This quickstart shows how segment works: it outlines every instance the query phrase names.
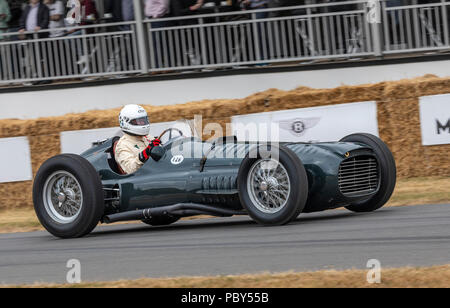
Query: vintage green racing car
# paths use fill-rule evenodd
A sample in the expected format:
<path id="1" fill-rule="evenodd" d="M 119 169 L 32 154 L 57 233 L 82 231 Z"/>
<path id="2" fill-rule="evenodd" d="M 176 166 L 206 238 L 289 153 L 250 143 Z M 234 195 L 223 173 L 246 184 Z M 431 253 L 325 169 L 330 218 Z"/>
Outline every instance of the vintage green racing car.
<path id="1" fill-rule="evenodd" d="M 235 215 L 248 215 L 261 225 L 284 225 L 297 218 L 299 214 L 343 207 L 356 212 L 370 212 L 380 208 L 391 198 L 396 182 L 396 165 L 391 151 L 378 137 L 365 133 L 349 135 L 338 142 L 312 143 L 259 143 L 237 142 L 236 137 L 219 138 L 213 141 L 203 141 L 199 138 L 183 136 L 182 131 L 172 128 L 164 131 L 160 137 L 168 140 L 157 150 L 152 152 L 152 158 L 139 170 L 133 174 L 125 175 L 120 173 L 114 157 L 114 148 L 119 136 L 98 143 L 81 155 L 64 154 L 53 157 L 42 165 L 34 179 L 33 198 L 36 214 L 43 226 L 54 236 L 65 238 L 81 237 L 90 233 L 98 224 L 132 220 L 140 220 L 147 224 L 157 226 L 171 224 L 183 217 L 202 215 L 229 217 Z"/>

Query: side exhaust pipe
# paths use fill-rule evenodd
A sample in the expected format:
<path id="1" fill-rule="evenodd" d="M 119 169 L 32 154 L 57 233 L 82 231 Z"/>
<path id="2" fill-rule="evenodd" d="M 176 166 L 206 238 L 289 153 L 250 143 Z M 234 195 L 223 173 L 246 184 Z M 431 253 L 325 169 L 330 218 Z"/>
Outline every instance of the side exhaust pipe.
<path id="1" fill-rule="evenodd" d="M 142 210 L 138 210 L 115 214 L 107 215 L 103 217 L 103 222 L 108 224 L 123 221 L 142 220 L 149 219 L 153 217 L 158 217 L 170 215 L 175 216 L 184 217 L 198 215 L 208 215 L 222 217 L 228 217 L 236 215 L 247 215 L 247 212 L 220 208 L 205 205 L 188 203 L 186 204 L 179 204 L 155 208 L 150 208 Z"/>

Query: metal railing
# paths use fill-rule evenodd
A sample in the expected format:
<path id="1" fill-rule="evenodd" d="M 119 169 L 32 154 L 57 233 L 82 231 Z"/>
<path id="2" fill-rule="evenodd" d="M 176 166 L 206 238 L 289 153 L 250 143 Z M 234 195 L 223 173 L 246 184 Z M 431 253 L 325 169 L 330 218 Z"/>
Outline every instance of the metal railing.
<path id="1" fill-rule="evenodd" d="M 0 84 L 62 79 L 102 77 L 166 71 L 219 68 L 291 62 L 298 63 L 307 63 L 314 60 L 355 59 L 403 53 L 450 50 L 449 24 L 450 0 L 437 0 L 433 3 L 418 5 L 389 6 L 386 1 L 377 2 L 379 7 L 368 6 L 367 1 L 359 0 L 281 8 L 198 15 L 173 18 L 145 19 L 138 18 L 133 22 L 79 26 L 74 33 L 73 28 L 63 28 L 58 30 L 73 32 L 66 36 L 51 38 L 47 36 L 55 29 L 29 33 L 0 33 Z M 137 16 L 141 16 L 141 8 L 137 8 Z M 377 18 L 372 21 L 374 11 Z"/>
<path id="2" fill-rule="evenodd" d="M 387 7 L 384 1 L 382 10 L 383 14 L 384 40 L 384 53 L 386 54 L 436 50 L 441 49 L 448 49 L 450 45 L 449 27 L 450 9 L 450 2 L 437 0 L 436 3 L 432 3 L 419 5 L 412 5 L 397 7 Z"/>
<path id="3" fill-rule="evenodd" d="M 137 43 L 134 23 L 117 23 L 104 25 L 86 26 L 78 28 L 71 34 L 67 36 L 51 38 L 46 36 L 53 31 L 62 31 L 73 30 L 73 28 L 66 28 L 47 30 L 32 33 L 28 32 L 20 33 L 2 33 L 4 40 L 0 42 L 0 73 L 2 82 L 8 81 L 20 82 L 75 78 L 82 78 L 90 76 L 103 76 L 121 74 L 139 73 L 141 69 L 137 53 Z M 118 27 L 128 27 L 119 31 Z"/>
<path id="4" fill-rule="evenodd" d="M 266 10 L 245 11 L 239 13 L 215 14 L 203 16 L 149 20 L 144 21 L 148 35 L 148 48 L 155 51 L 151 56 L 151 71 L 232 66 L 245 65 L 348 56 L 368 56 L 373 54 L 371 40 L 370 25 L 364 20 L 367 13 L 365 7 L 347 12 L 337 12 L 333 13 L 325 12 L 325 8 L 330 9 L 331 4 L 318 6 L 305 6 L 266 11 Z M 271 12 L 285 12 L 290 11 L 290 16 L 257 18 L 262 14 L 266 15 Z M 170 22 L 181 21 L 181 25 L 171 26 Z M 162 23 L 167 25 L 161 27 Z"/>

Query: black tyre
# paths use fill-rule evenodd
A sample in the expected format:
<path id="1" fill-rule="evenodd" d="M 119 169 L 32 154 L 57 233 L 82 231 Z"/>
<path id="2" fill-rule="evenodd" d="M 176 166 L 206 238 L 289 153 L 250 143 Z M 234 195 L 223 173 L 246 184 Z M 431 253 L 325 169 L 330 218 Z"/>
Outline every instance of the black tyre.
<path id="1" fill-rule="evenodd" d="M 260 154 L 254 158 L 246 157 L 241 164 L 238 176 L 238 188 L 241 203 L 251 217 L 257 222 L 264 225 L 283 225 L 297 218 L 305 206 L 308 195 L 308 181 L 306 171 L 301 161 L 296 154 L 286 147 L 282 146 L 279 149 L 279 157 L 277 160 L 269 158 L 265 159 Z"/>
<path id="2" fill-rule="evenodd" d="M 348 210 L 355 212 L 372 212 L 384 206 L 391 197 L 396 185 L 396 165 L 392 153 L 386 144 L 379 138 L 373 135 L 364 133 L 353 134 L 343 138 L 340 142 L 354 142 L 366 144 L 372 148 L 377 158 L 380 171 L 380 186 L 378 192 L 373 196 L 370 199 L 355 203 L 347 207 Z"/>
<path id="3" fill-rule="evenodd" d="M 102 185 L 99 175 L 91 164 L 85 159 L 78 155 L 64 154 L 52 158 L 48 160 L 42 165 L 37 174 L 34 181 L 33 192 L 33 199 L 35 211 L 38 218 L 47 231 L 57 237 L 64 238 L 74 238 L 81 237 L 91 232 L 96 226 L 104 213 L 104 199 Z"/>
<path id="4" fill-rule="evenodd" d="M 180 217 L 170 216 L 165 216 L 161 217 L 153 217 L 149 219 L 142 220 L 143 223 L 153 226 L 162 226 L 169 225 L 176 222 L 180 219 Z"/>

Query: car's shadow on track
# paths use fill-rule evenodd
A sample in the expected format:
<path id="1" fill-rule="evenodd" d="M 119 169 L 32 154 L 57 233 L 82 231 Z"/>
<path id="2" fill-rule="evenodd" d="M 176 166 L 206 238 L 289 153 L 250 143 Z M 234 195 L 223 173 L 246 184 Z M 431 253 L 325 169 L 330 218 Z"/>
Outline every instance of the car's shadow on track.
<path id="1" fill-rule="evenodd" d="M 248 219 L 235 221 L 232 217 L 229 221 L 224 221 L 221 219 L 216 222 L 214 217 L 210 219 L 194 219 L 186 221 L 182 221 L 166 226 L 149 226 L 142 223 L 142 225 L 134 224 L 129 224 L 105 226 L 101 229 L 98 229 L 88 236 L 90 237 L 103 236 L 107 235 L 118 234 L 136 233 L 151 232 L 153 233 L 158 232 L 177 231 L 196 230 L 227 227 L 231 228 L 231 227 L 251 225 L 258 225 L 249 218 Z M 110 227 L 119 228 L 121 229 L 112 229 L 108 230 Z"/>
<path id="2" fill-rule="evenodd" d="M 289 224 L 304 224 L 310 222 L 322 221 L 343 219 L 346 218 L 368 217 L 379 216 L 383 216 L 387 215 L 396 209 L 392 207 L 387 208 L 383 208 L 379 210 L 374 212 L 360 213 L 351 212 L 345 209 L 332 210 L 316 213 L 309 213 L 311 214 L 306 213 L 302 214 L 296 219 Z"/>
<path id="3" fill-rule="evenodd" d="M 105 226 L 100 227 L 87 237 L 90 238 L 121 234 L 148 233 L 179 231 L 198 230 L 228 228 L 245 228 L 249 227 L 254 228 L 270 228 L 266 226 L 259 225 L 247 216 L 239 216 L 241 217 L 227 218 L 195 219 L 181 221 L 171 225 L 158 227 L 134 224 L 128 224 Z M 317 222 L 333 221 L 345 219 L 355 219 L 362 216 L 377 215 L 384 215 L 393 208 L 388 208 L 372 213 L 354 213 L 343 210 L 326 211 L 321 213 L 307 214 L 301 214 L 298 218 L 287 225 L 297 226 Z M 280 226 L 269 227 L 271 228 L 279 228 Z"/>

